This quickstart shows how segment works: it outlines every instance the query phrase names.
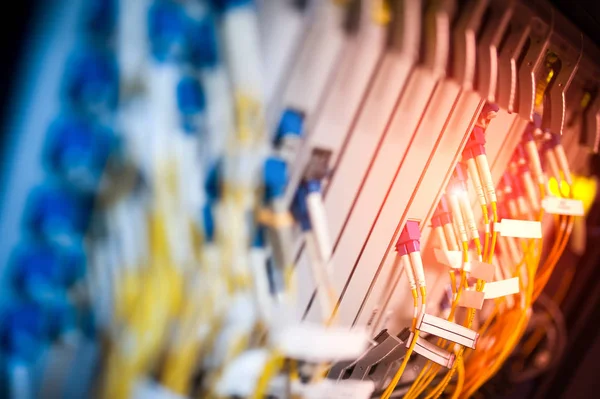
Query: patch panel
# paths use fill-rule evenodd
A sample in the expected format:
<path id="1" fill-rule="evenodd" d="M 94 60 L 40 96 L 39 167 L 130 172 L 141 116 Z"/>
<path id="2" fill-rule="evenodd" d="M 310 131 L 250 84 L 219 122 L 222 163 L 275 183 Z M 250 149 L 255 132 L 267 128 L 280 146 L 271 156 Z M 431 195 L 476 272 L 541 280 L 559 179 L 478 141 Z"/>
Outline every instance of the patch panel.
<path id="1" fill-rule="evenodd" d="M 591 155 L 599 150 L 599 49 L 574 24 L 543 0 L 423 0 L 275 1 L 123 0 L 87 6 L 60 2 L 43 23 L 48 41 L 39 47 L 14 129 L 15 142 L 9 146 L 2 202 L 0 361 L 6 366 L 0 384 L 13 397 L 83 396 L 95 386 L 102 397 L 300 397 L 472 397 L 504 367 L 545 369 L 536 360 L 539 353 L 548 353 L 565 320 L 554 311 L 571 291 L 577 268 L 559 265 L 563 252 L 586 253 L 584 218 L 596 196 Z M 559 289 L 545 289 L 551 278 Z"/>

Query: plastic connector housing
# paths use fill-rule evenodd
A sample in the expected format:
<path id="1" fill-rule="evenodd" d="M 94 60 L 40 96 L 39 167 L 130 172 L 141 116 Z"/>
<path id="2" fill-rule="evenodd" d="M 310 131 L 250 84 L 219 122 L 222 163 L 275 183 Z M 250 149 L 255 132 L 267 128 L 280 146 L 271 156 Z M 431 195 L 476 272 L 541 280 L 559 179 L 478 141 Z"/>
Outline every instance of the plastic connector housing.
<path id="1" fill-rule="evenodd" d="M 486 154 L 485 147 L 486 142 L 484 129 L 480 126 L 475 126 L 469 137 L 468 141 L 463 152 L 463 162 L 469 159 L 477 156 Z"/>
<path id="2" fill-rule="evenodd" d="M 421 234 L 418 221 L 412 220 L 408 220 L 405 225 L 396 244 L 396 251 L 401 255 L 405 255 L 414 252 L 420 251 L 420 242 Z"/>
<path id="3" fill-rule="evenodd" d="M 423 338 L 419 336 L 416 343 L 414 347 L 414 352 L 419 354 L 424 357 L 444 367 L 449 368 L 453 366 L 455 359 L 455 355 L 439 347 Z M 409 347 L 412 342 L 414 338 L 414 334 L 412 332 L 409 338 L 406 343 L 406 346 Z"/>
<path id="4" fill-rule="evenodd" d="M 303 112 L 292 108 L 287 108 L 283 113 L 275 135 L 274 142 L 275 146 L 279 147 L 285 137 L 290 135 L 300 137 L 302 137 L 304 133 L 304 122 L 305 116 Z"/>
<path id="5" fill-rule="evenodd" d="M 428 333 L 436 336 L 459 344 L 463 346 L 475 349 L 479 334 L 475 331 L 458 324 L 451 322 L 441 318 L 424 313 L 422 313 L 417 322 L 417 327 L 420 331 Z"/>
<path id="6" fill-rule="evenodd" d="M 331 157 L 332 151 L 318 148 L 314 148 L 312 153 L 310 161 L 308 164 L 304 173 L 304 181 L 319 180 L 323 180 L 327 176 L 329 169 L 329 162 Z"/>
<path id="7" fill-rule="evenodd" d="M 276 157 L 270 157 L 265 161 L 264 170 L 264 175 L 265 189 L 264 191 L 265 201 L 270 201 L 274 199 L 282 197 L 284 195 L 288 179 L 287 166 L 285 161 Z"/>
<path id="8" fill-rule="evenodd" d="M 299 186 L 291 206 L 291 211 L 294 218 L 300 225 L 302 231 L 307 231 L 311 230 L 311 224 L 306 201 L 306 197 L 308 194 L 308 189 L 306 185 Z"/>

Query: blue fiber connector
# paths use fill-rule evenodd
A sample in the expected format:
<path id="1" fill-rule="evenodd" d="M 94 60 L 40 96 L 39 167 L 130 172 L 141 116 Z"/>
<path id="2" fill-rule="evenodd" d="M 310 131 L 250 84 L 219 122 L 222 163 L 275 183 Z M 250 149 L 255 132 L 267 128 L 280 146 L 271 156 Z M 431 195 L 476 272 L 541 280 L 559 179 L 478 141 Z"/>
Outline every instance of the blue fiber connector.
<path id="1" fill-rule="evenodd" d="M 81 279 L 85 271 L 85 254 L 82 247 L 77 245 L 67 246 L 60 246 L 37 242 L 27 243 L 16 249 L 13 262 L 13 267 L 16 286 L 22 294 L 34 301 L 41 303 L 61 302 L 66 300 L 66 292 L 72 285 Z"/>
<path id="2" fill-rule="evenodd" d="M 310 231 L 312 227 L 309 216 L 308 209 L 306 202 L 306 198 L 309 193 L 308 188 L 306 185 L 303 184 L 299 186 L 291 206 L 291 211 L 294 218 L 300 225 L 302 232 Z"/>
<path id="3" fill-rule="evenodd" d="M 62 245 L 71 245 L 80 241 L 88 225 L 91 211 L 92 203 L 89 197 L 80 195 L 60 186 L 45 185 L 34 189 L 29 198 L 27 204 L 25 218 L 26 226 L 37 236 L 48 241 Z"/>
<path id="4" fill-rule="evenodd" d="M 50 126 L 45 152 L 46 162 L 51 171 L 72 187 L 86 193 L 96 192 L 101 181 L 108 158 L 117 146 L 116 136 L 109 129 L 82 118 L 66 116 L 60 119 Z"/>
<path id="5" fill-rule="evenodd" d="M 270 157 L 265 161 L 264 168 L 264 183 L 265 187 L 264 194 L 264 200 L 268 202 L 281 197 L 284 196 L 289 176 L 286 162 L 280 158 L 274 157 Z"/>
<path id="6" fill-rule="evenodd" d="M 151 46 L 151 52 L 154 59 L 159 62 L 166 62 L 179 61 L 183 59 L 186 46 L 185 21 L 185 15 L 181 6 L 172 1 L 166 0 L 155 0 L 149 11 L 148 18 L 148 30 Z"/>
<path id="7" fill-rule="evenodd" d="M 204 228 L 205 237 L 208 242 L 212 242 L 214 239 L 214 220 L 212 210 L 211 203 L 207 203 L 202 210 L 202 216 Z"/>
<path id="8" fill-rule="evenodd" d="M 119 92 L 119 77 L 117 64 L 113 56 L 107 52 L 97 49 L 86 49 L 75 54 L 70 60 L 64 76 L 64 90 L 66 99 L 73 108 L 86 114 L 97 116 L 113 113 L 117 108 Z"/>
<path id="9" fill-rule="evenodd" d="M 16 358 L 27 363 L 33 362 L 38 356 L 47 342 L 50 330 L 48 316 L 39 305 L 29 302 L 16 302 L 10 304 L 3 314 L 0 326 L 3 350 L 12 358 Z"/>
<path id="10" fill-rule="evenodd" d="M 283 113 L 275 135 L 274 142 L 275 146 L 279 146 L 285 138 L 290 135 L 298 137 L 302 137 L 304 130 L 304 116 L 302 112 L 292 109 L 286 109 Z"/>
<path id="11" fill-rule="evenodd" d="M 198 79 L 189 76 L 181 79 L 177 87 L 177 99 L 178 105 L 182 118 L 182 124 L 185 131 L 187 133 L 193 134 L 199 131 L 201 124 L 201 119 L 206 107 L 206 100 L 204 91 Z"/>
<path id="12" fill-rule="evenodd" d="M 216 27 L 214 21 L 211 17 L 207 16 L 201 19 L 187 18 L 185 27 L 187 46 L 187 59 L 195 68 L 214 68 L 219 62 L 219 57 L 217 36 Z"/>
<path id="13" fill-rule="evenodd" d="M 215 9 L 220 12 L 227 12 L 239 7 L 243 7 L 254 6 L 254 0 L 211 0 L 211 3 Z"/>
<path id="14" fill-rule="evenodd" d="M 100 36 L 107 36 L 112 34 L 115 28 L 116 23 L 117 5 L 117 0 L 87 0 L 84 19 L 86 28 L 88 29 L 90 33 Z"/>

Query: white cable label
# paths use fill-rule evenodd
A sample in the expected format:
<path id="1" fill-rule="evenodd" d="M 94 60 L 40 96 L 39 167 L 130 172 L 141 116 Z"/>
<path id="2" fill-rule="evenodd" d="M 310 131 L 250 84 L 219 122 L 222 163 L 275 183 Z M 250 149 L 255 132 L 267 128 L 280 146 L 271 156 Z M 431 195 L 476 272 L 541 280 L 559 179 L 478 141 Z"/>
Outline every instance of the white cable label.
<path id="1" fill-rule="evenodd" d="M 537 221 L 531 221 L 507 219 L 502 219 L 501 222 L 495 223 L 494 226 L 501 236 L 507 237 L 526 238 L 542 238 L 542 232 L 541 223 Z"/>
<path id="2" fill-rule="evenodd" d="M 289 358 L 298 359 L 316 363 L 321 362 L 330 361 L 351 360 L 356 358 L 361 355 L 369 344 L 369 336 L 365 330 L 356 328 L 351 330 L 341 327 L 326 327 L 315 324 L 303 323 L 301 324 L 289 325 L 276 332 L 274 338 L 275 345 L 282 354 Z"/>
<path id="3" fill-rule="evenodd" d="M 442 366 L 447 368 L 451 368 L 454 362 L 455 358 L 454 354 L 447 351 L 443 349 L 421 337 L 418 337 L 417 341 L 414 347 L 414 352 Z M 409 338 L 406 343 L 406 347 L 409 348 L 412 342 L 415 337 L 412 332 Z"/>
<path id="4" fill-rule="evenodd" d="M 509 279 L 487 283 L 484 288 L 485 299 L 492 299 L 510 295 L 515 294 L 519 292 L 519 277 L 515 277 Z"/>
<path id="5" fill-rule="evenodd" d="M 485 296 L 484 292 L 477 291 L 473 290 L 464 290 L 462 293 L 460 298 L 458 302 L 458 306 L 476 309 L 480 310 L 482 307 L 484 302 Z"/>
<path id="6" fill-rule="evenodd" d="M 471 262 L 469 261 L 465 262 L 463 262 L 463 270 L 468 273 L 471 273 Z"/>
<path id="7" fill-rule="evenodd" d="M 428 314 L 422 313 L 422 315 L 417 322 L 417 328 L 422 331 L 451 341 L 467 347 L 474 348 L 478 336 L 477 332 L 458 324 L 449 321 L 445 319 Z"/>
<path id="8" fill-rule="evenodd" d="M 173 392 L 167 388 L 157 383 L 144 378 L 137 381 L 134 386 L 132 394 L 132 399 L 186 399 L 186 397 L 180 395 Z"/>
<path id="9" fill-rule="evenodd" d="M 272 379 L 269 389 L 269 395 L 278 398 L 297 397 L 308 399 L 367 399 L 371 398 L 374 388 L 374 382 L 368 379 L 364 380 L 343 380 L 335 381 L 330 379 L 326 379 L 310 384 L 305 384 L 298 381 L 292 381 L 290 385 L 287 377 L 281 376 Z"/>
<path id="10" fill-rule="evenodd" d="M 462 269 L 462 251 L 457 251 L 445 250 L 437 248 L 434 248 L 434 255 L 437 261 L 442 264 L 450 267 L 454 269 Z"/>
<path id="11" fill-rule="evenodd" d="M 495 267 L 488 263 L 482 262 L 474 259 L 471 263 L 471 268 L 470 275 L 475 278 L 488 282 L 488 281 L 492 281 L 495 273 Z"/>
<path id="12" fill-rule="evenodd" d="M 318 383 L 306 385 L 302 397 L 306 399 L 369 399 L 374 391 L 374 385 L 373 381 L 367 380 L 360 381 L 358 380 L 343 380 L 338 382 L 328 379 L 324 379 Z"/>
<path id="13" fill-rule="evenodd" d="M 236 358 L 225 368 L 224 372 L 217 385 L 217 395 L 224 397 L 229 397 L 233 396 L 248 397 L 253 393 L 256 387 L 256 383 L 269 358 L 269 352 L 265 349 L 253 349 L 244 352 Z"/>
<path id="14" fill-rule="evenodd" d="M 582 200 L 559 198 L 554 196 L 550 196 L 542 199 L 542 206 L 544 210 L 548 213 L 553 214 L 573 216 L 584 216 L 584 208 Z"/>

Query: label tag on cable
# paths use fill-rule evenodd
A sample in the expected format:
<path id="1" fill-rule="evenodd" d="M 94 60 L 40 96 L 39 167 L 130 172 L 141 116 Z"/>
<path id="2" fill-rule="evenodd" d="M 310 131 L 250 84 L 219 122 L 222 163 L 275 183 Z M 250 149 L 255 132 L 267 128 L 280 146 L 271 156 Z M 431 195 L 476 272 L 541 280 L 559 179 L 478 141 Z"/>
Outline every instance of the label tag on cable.
<path id="1" fill-rule="evenodd" d="M 481 262 L 477 260 L 473 260 L 471 263 L 471 267 L 470 276 L 487 282 L 492 281 L 494 277 L 495 271 L 495 267 L 489 263 Z"/>
<path id="2" fill-rule="evenodd" d="M 515 294 L 519 292 L 519 277 L 515 277 L 509 279 L 487 283 L 484 288 L 485 299 L 492 299 L 510 295 Z"/>
<path id="3" fill-rule="evenodd" d="M 473 290 L 464 290 L 462 293 L 460 298 L 458 302 L 458 306 L 480 310 L 483 306 L 485 296 L 484 292 L 477 291 Z"/>
<path id="4" fill-rule="evenodd" d="M 542 232 L 541 223 L 537 221 L 531 221 L 507 219 L 502 219 L 501 221 L 494 224 L 494 228 L 498 231 L 500 235 L 505 237 L 528 238 L 542 238 Z"/>
<path id="5" fill-rule="evenodd" d="M 449 368 L 453 366 L 455 359 L 455 355 L 436 345 L 419 336 L 415 344 L 414 348 L 414 352 L 444 367 Z M 414 333 L 412 333 L 406 343 L 406 347 L 409 348 L 411 343 L 414 338 Z"/>
<path id="6" fill-rule="evenodd" d="M 281 398 L 294 397 L 299 397 L 307 399 L 370 399 L 375 388 L 374 382 L 370 379 L 360 380 L 343 380 L 337 381 L 330 379 L 323 379 L 315 383 L 307 384 L 297 381 L 292 381 L 290 385 L 288 378 L 284 376 L 279 376 L 272 379 L 269 388 L 269 397 Z"/>
<path id="7" fill-rule="evenodd" d="M 442 264 L 450 267 L 454 269 L 462 269 L 462 251 L 455 251 L 445 250 L 437 248 L 434 248 L 434 255 L 437 261 Z"/>
<path id="8" fill-rule="evenodd" d="M 348 360 L 353 360 L 362 354 L 367 347 L 370 341 L 366 330 L 357 328 L 351 330 L 341 327 L 325 327 L 320 325 L 307 323 L 289 325 L 282 328 L 274 334 L 274 344 L 282 354 L 289 358 L 296 359 L 319 363 L 317 362 Z"/>
<path id="9" fill-rule="evenodd" d="M 186 399 L 187 397 L 180 395 L 157 383 L 144 378 L 139 380 L 134 384 L 133 391 L 131 397 L 134 399 Z"/>
<path id="10" fill-rule="evenodd" d="M 224 371 L 217 385 L 217 394 L 221 397 L 230 397 L 234 396 L 245 397 L 251 396 L 256 387 L 256 383 L 269 358 L 269 353 L 264 349 L 252 349 L 245 352 L 231 361 Z"/>
<path id="11" fill-rule="evenodd" d="M 542 206 L 545 212 L 552 214 L 572 216 L 584 216 L 584 206 L 582 200 L 559 198 L 554 196 L 550 196 L 542 199 Z"/>
<path id="12" fill-rule="evenodd" d="M 420 331 L 431 334 L 436 336 L 459 344 L 474 349 L 478 338 L 478 333 L 475 331 L 456 323 L 451 322 L 445 319 L 422 312 L 417 321 L 417 327 Z"/>
<path id="13" fill-rule="evenodd" d="M 325 379 L 315 384 L 306 384 L 301 397 L 308 399 L 370 399 L 375 387 L 373 381 L 369 380 L 345 380 L 337 382 L 329 379 Z"/>

